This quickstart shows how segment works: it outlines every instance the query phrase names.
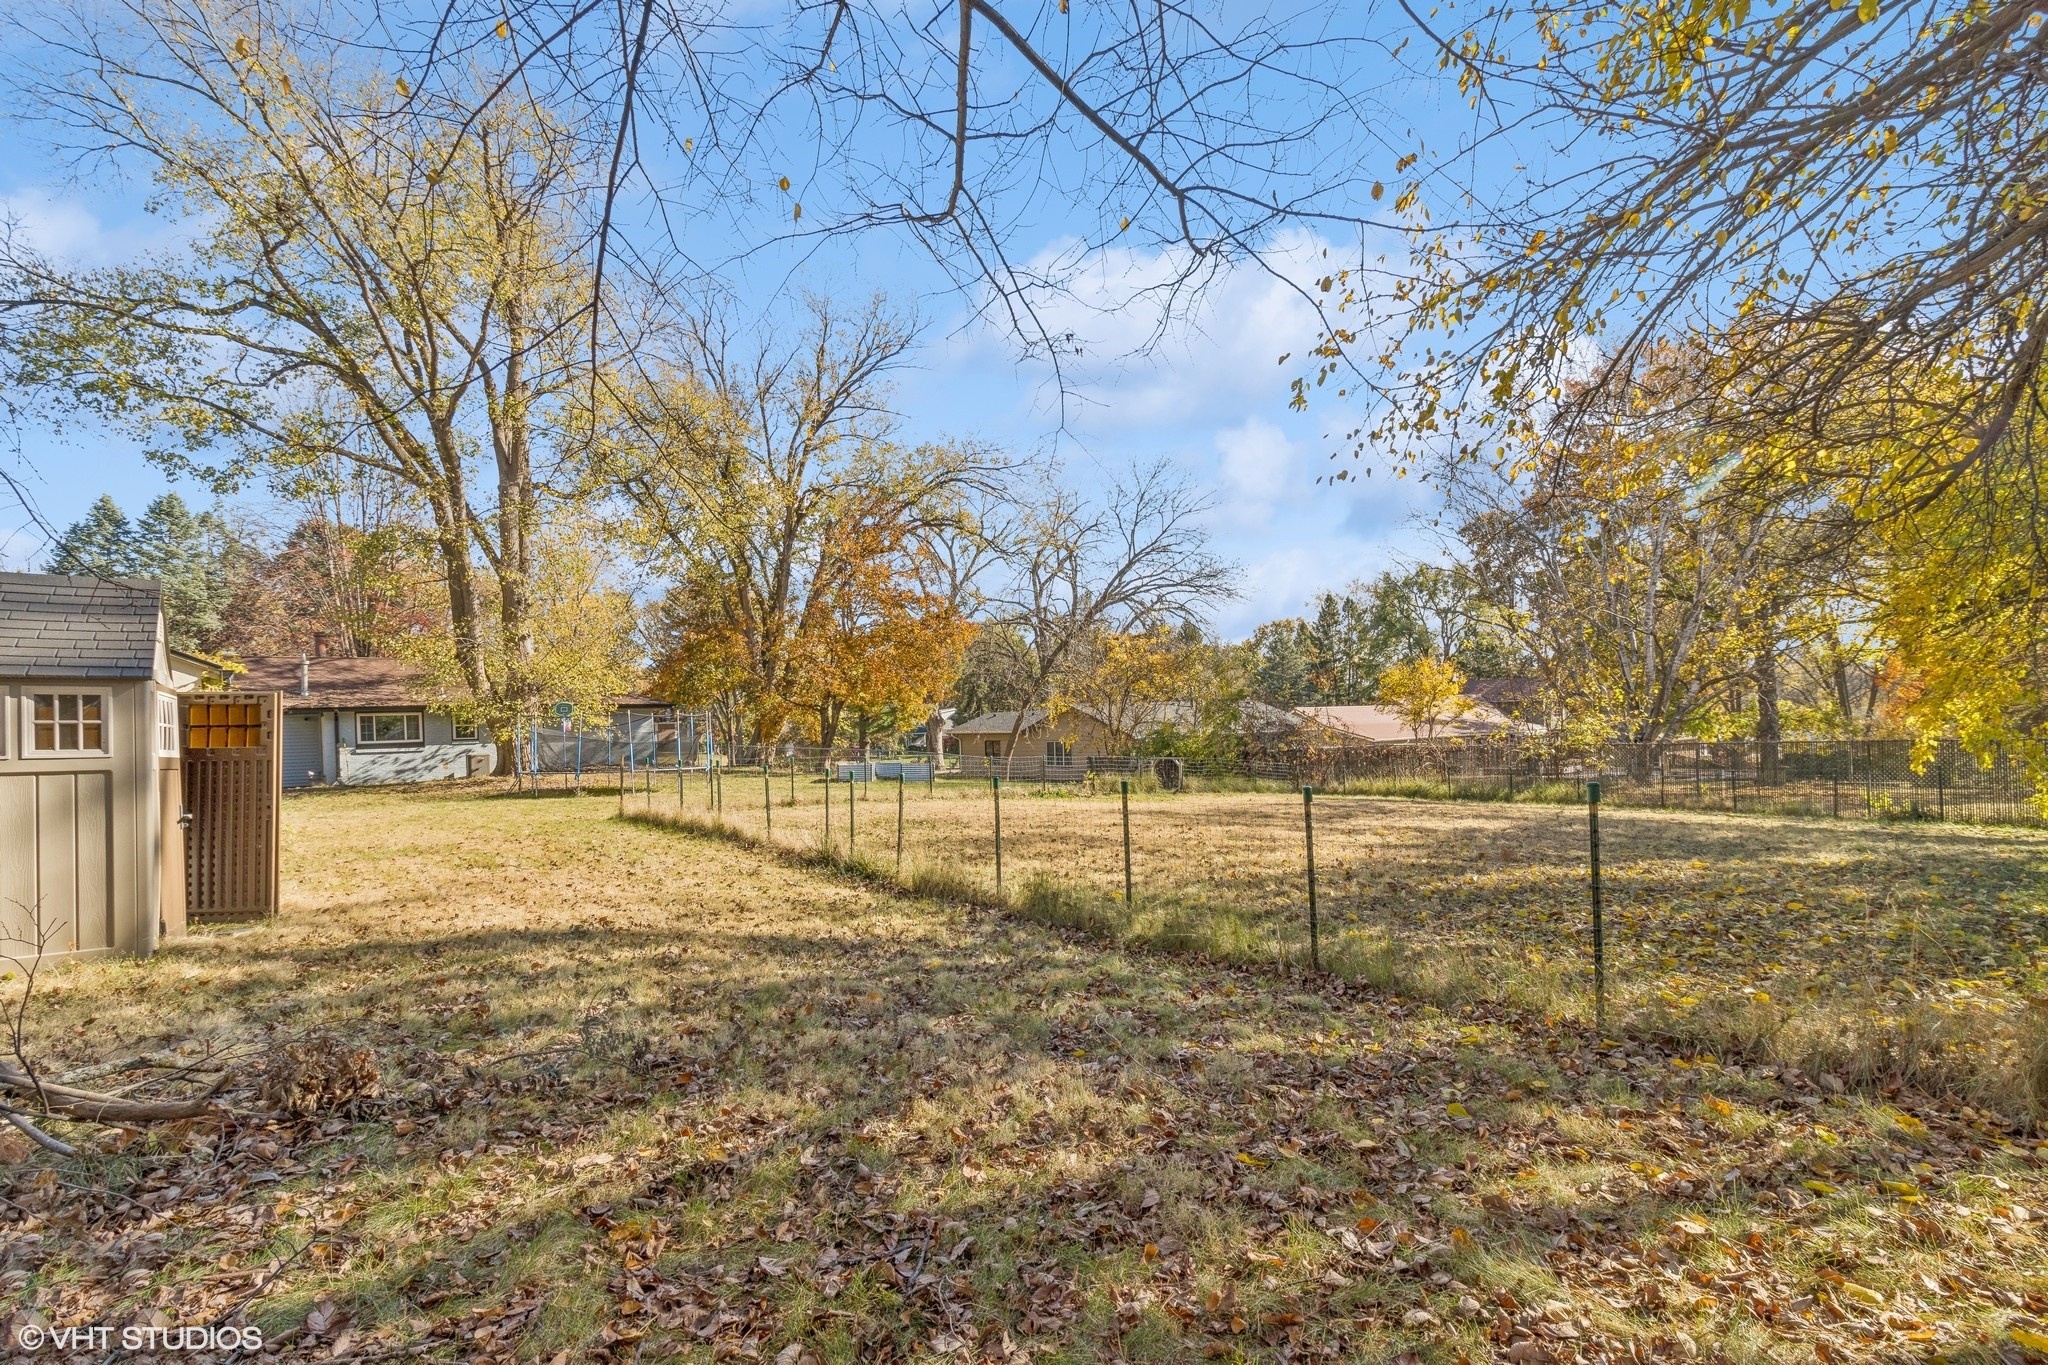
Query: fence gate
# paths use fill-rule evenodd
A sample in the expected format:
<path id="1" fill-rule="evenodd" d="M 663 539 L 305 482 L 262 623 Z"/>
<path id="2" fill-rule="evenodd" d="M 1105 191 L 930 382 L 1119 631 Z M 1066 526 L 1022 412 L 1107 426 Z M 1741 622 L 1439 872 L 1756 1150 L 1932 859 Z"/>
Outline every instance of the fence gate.
<path id="1" fill-rule="evenodd" d="M 184 809 L 189 825 L 186 841 L 187 915 L 194 923 L 271 916 L 278 911 L 278 842 L 281 770 L 281 694 L 277 692 L 186 693 L 180 697 Z"/>

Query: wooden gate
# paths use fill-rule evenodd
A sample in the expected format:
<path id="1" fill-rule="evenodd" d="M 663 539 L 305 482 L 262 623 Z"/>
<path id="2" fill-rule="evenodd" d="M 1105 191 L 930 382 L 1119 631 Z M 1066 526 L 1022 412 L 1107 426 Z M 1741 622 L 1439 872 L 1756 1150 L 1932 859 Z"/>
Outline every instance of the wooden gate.
<path id="1" fill-rule="evenodd" d="M 186 841 L 187 915 L 194 922 L 266 917 L 278 913 L 278 838 L 280 807 L 282 694 L 275 692 L 184 693 L 180 698 L 184 808 L 189 824 Z"/>

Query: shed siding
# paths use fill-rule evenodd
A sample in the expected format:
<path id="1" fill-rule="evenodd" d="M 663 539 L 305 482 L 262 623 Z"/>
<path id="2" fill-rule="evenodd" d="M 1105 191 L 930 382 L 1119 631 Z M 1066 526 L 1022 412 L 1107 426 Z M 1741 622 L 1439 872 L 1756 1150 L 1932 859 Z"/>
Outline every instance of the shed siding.
<path id="1" fill-rule="evenodd" d="M 0 683 L 0 695 L 13 722 L 7 756 L 0 760 L 0 930 L 19 939 L 30 938 L 38 902 L 45 928 L 62 926 L 51 940 L 51 954 L 148 953 L 155 947 L 160 911 L 160 864 L 164 854 L 154 729 L 155 680 L 40 679 Z M 22 716 L 31 692 L 94 689 L 106 691 L 109 753 L 30 757 L 23 752 L 28 737 Z"/>
<path id="2" fill-rule="evenodd" d="M 54 954 L 103 951 L 118 944 L 113 874 L 111 774 L 103 772 L 8 772 L 0 777 L 0 844 L 30 855 L 0 859 L 0 924 L 11 939 L 34 942 L 37 904 L 49 951 Z"/>

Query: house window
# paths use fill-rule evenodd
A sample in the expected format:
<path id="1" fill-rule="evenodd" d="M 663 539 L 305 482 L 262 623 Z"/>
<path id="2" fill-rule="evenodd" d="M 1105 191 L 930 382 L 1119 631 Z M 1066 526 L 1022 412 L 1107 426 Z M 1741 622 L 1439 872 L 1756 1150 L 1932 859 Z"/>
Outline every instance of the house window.
<path id="1" fill-rule="evenodd" d="M 1002 741 L 993 739 L 984 741 L 984 756 L 988 758 L 998 758 L 1002 756 Z"/>
<path id="2" fill-rule="evenodd" d="M 1048 763 L 1056 765 L 1067 765 L 1072 762 L 1073 754 L 1072 742 L 1055 740 L 1045 742 L 1045 759 Z"/>
<path id="3" fill-rule="evenodd" d="M 422 743 L 422 712 L 361 712 L 356 715 L 356 736 L 358 749 L 420 747 Z"/>
<path id="4" fill-rule="evenodd" d="M 177 695 L 170 693 L 158 693 L 156 699 L 157 704 L 156 725 L 156 742 L 158 757 L 177 757 L 179 753 L 179 711 Z"/>
<path id="5" fill-rule="evenodd" d="M 478 742 L 481 738 L 480 727 L 478 723 L 473 722 L 469 723 L 455 722 L 452 727 L 452 737 L 455 742 Z"/>
<path id="6" fill-rule="evenodd" d="M 106 728 L 107 696 L 103 693 L 55 692 L 31 694 L 30 701 L 31 718 L 29 752 L 34 754 L 107 753 Z"/>

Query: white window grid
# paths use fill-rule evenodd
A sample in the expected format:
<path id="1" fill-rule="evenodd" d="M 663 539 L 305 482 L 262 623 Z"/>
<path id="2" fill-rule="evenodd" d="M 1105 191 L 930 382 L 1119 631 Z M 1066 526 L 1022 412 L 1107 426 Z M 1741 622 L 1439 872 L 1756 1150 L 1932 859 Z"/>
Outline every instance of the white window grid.
<path id="1" fill-rule="evenodd" d="M 109 694 L 102 690 L 31 690 L 24 696 L 24 754 L 36 757 L 55 757 L 101 755 L 111 752 Z"/>
<path id="2" fill-rule="evenodd" d="M 157 752 L 159 757 L 177 757 L 180 753 L 179 733 L 180 723 L 178 699 L 174 693 L 162 692 L 157 694 L 156 734 Z"/>

